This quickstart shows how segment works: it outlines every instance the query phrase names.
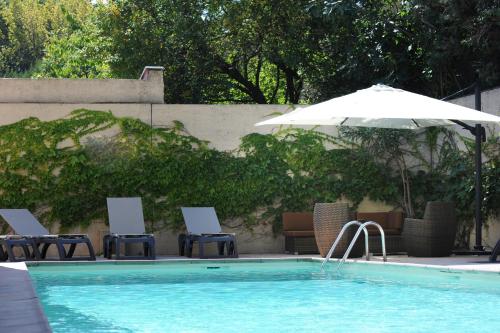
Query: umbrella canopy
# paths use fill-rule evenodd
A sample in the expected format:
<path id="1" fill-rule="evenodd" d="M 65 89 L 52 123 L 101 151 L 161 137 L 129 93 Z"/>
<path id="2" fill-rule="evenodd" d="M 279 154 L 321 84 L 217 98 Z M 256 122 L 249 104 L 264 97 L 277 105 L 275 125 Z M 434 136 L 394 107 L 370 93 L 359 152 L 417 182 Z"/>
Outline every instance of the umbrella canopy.
<path id="1" fill-rule="evenodd" d="M 424 127 L 452 125 L 457 120 L 470 125 L 480 123 L 484 124 L 491 123 L 500 123 L 500 117 L 436 99 L 379 84 L 350 94 L 310 106 L 298 109 L 287 114 L 257 123 L 256 126 L 281 124 L 302 125 L 326 125 L 404 129 L 415 129 Z"/>

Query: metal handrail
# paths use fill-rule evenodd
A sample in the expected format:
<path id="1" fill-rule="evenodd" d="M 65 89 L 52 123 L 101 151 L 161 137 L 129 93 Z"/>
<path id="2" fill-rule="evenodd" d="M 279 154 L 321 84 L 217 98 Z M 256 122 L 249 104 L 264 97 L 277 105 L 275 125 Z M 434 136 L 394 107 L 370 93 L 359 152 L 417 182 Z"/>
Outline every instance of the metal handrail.
<path id="1" fill-rule="evenodd" d="M 359 226 L 359 227 L 354 237 L 349 246 L 342 259 L 339 263 L 336 270 L 340 269 L 340 268 L 347 258 L 351 251 L 354 246 L 355 243 L 361 232 L 361 230 L 365 230 L 365 235 L 367 234 L 367 230 L 366 227 L 370 225 L 374 225 L 375 226 L 379 229 L 381 236 L 382 247 L 383 255 L 383 261 L 386 262 L 387 260 L 385 244 L 385 234 L 382 227 L 377 223 L 373 221 L 368 221 Z M 367 239 L 367 237 L 364 238 Z"/>
<path id="2" fill-rule="evenodd" d="M 362 226 L 362 223 L 358 221 L 354 220 L 345 224 L 342 228 L 340 232 L 326 256 L 322 263 L 321 268 L 323 269 L 324 266 L 329 260 L 333 254 L 334 251 L 340 240 L 345 232 L 350 226 L 355 225 Z M 365 229 L 363 229 L 365 233 L 365 244 L 366 260 L 370 259 L 369 251 L 368 238 L 368 232 L 365 227 Z"/>

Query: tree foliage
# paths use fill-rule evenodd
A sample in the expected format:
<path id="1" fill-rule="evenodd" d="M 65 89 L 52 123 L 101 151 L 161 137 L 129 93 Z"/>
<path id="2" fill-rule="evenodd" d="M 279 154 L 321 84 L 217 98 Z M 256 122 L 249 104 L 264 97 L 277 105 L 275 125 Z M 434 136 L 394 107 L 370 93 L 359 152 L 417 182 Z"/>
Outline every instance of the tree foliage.
<path id="1" fill-rule="evenodd" d="M 110 68 L 110 64 L 112 57 L 109 52 L 110 40 L 102 32 L 95 23 L 88 23 L 82 26 L 78 25 L 71 34 L 62 37 L 54 36 L 50 37 L 44 56 L 32 70 L 31 76 L 37 78 L 45 77 L 60 78 L 108 78 L 113 77 Z"/>
<path id="2" fill-rule="evenodd" d="M 475 81 L 475 77 L 477 73 L 487 88 L 500 84 L 500 18 L 500 0 L 457 1 L 447 0 L 443 1 L 419 0 L 415 2 L 414 21 L 421 24 L 420 39 L 424 41 L 427 65 L 430 78 L 426 83 L 428 87 L 426 91 L 429 95 L 440 96 L 445 96 L 463 88 Z"/>
<path id="3" fill-rule="evenodd" d="M 44 1 L 36 0 L 1 0 L 0 8 L 0 76 L 13 75 L 20 76 L 24 75 L 43 57 L 46 45 L 50 38 L 56 39 L 70 34 L 76 22 L 82 22 L 92 12 L 90 2 L 78 0 L 48 0 Z"/>
<path id="4" fill-rule="evenodd" d="M 151 0 L 143 1 L 118 0 L 110 2 L 110 7 L 103 20 L 114 41 L 113 52 L 118 57 L 113 66 L 114 70 L 121 75 L 135 75 L 144 65 L 144 60 L 166 67 L 165 80 L 169 82 L 166 97 L 167 102 L 209 103 L 214 102 L 299 103 L 303 80 L 299 72 L 302 64 L 307 60 L 309 37 L 307 6 L 308 1 L 278 1 L 246 0 L 242 1 L 220 0 L 193 1 L 188 3 L 171 0 Z"/>
<path id="5" fill-rule="evenodd" d="M 136 78 L 145 65 L 161 65 L 165 67 L 165 101 L 171 103 L 304 103 L 321 101 L 378 83 L 383 83 L 434 97 L 443 97 L 470 85 L 478 74 L 486 88 L 500 84 L 500 0 L 461 1 L 443 0 L 438 1 L 426 0 L 347 0 L 343 1 L 297 0 L 266 1 L 262 0 L 111 0 L 107 1 L 51 0 L 2 0 L 0 4 L 0 72 L 4 75 L 48 77 L 105 77 Z M 34 71 L 30 71 L 37 62 L 42 64 Z"/>

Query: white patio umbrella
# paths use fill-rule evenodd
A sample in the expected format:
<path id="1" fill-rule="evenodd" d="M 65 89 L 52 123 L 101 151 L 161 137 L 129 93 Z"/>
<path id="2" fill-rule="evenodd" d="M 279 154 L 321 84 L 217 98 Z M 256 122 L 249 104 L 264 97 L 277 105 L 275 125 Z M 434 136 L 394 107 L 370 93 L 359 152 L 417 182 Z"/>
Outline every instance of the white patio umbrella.
<path id="1" fill-rule="evenodd" d="M 297 109 L 289 113 L 257 123 L 256 126 L 281 124 L 302 125 L 326 125 L 404 129 L 415 129 L 423 127 L 453 125 L 455 119 L 467 124 L 486 123 L 500 123 L 500 117 L 421 95 L 379 84 L 353 93 L 310 106 Z"/>
<path id="2" fill-rule="evenodd" d="M 481 200 L 481 157 L 480 144 L 484 136 L 484 130 L 480 124 L 500 124 L 500 117 L 436 99 L 379 84 L 353 93 L 310 106 L 299 108 L 289 113 L 257 123 L 256 126 L 285 124 L 296 125 L 324 125 L 405 129 L 416 129 L 426 127 L 458 124 L 469 130 L 476 138 L 476 249 L 482 249 L 481 240 L 481 225 L 482 227 L 480 204 Z"/>

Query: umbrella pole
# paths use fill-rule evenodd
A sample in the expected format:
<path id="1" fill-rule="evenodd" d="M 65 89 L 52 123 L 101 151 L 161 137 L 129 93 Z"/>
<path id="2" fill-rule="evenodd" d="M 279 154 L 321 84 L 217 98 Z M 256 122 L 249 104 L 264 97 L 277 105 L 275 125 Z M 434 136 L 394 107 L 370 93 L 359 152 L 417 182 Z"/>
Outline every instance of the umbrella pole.
<path id="1" fill-rule="evenodd" d="M 475 195 L 475 243 L 474 250 L 480 251 L 484 251 L 482 244 L 482 189 L 481 181 L 482 173 L 482 158 L 481 145 L 483 137 L 484 128 L 480 124 L 476 124 L 475 129 Z"/>
<path id="2" fill-rule="evenodd" d="M 483 224 L 482 207 L 482 202 L 483 198 L 482 193 L 482 153 L 481 144 L 486 141 L 486 135 L 485 128 L 480 124 L 476 124 L 475 126 L 471 126 L 461 121 L 455 120 L 450 120 L 452 121 L 470 132 L 475 138 L 475 237 L 474 254 L 486 254 L 484 247 L 482 244 L 482 228 Z M 481 112 L 481 89 L 478 79 L 474 85 L 475 91 L 475 109 Z M 442 100 L 447 100 L 456 95 L 454 94 Z M 455 254 L 465 254 L 467 252 L 459 251 Z M 466 90 L 472 88 L 472 86 L 463 89 Z"/>
<path id="3" fill-rule="evenodd" d="M 480 124 L 476 124 L 474 133 L 475 137 L 475 220 L 476 224 L 475 237 L 475 244 L 474 249 L 477 251 L 484 251 L 484 247 L 482 245 L 482 227 L 483 223 L 482 216 L 482 187 L 481 182 L 482 178 L 482 160 L 481 143 L 486 140 L 485 129 Z M 479 80 L 477 80 L 475 86 L 475 109 L 481 112 L 481 90 Z"/>

